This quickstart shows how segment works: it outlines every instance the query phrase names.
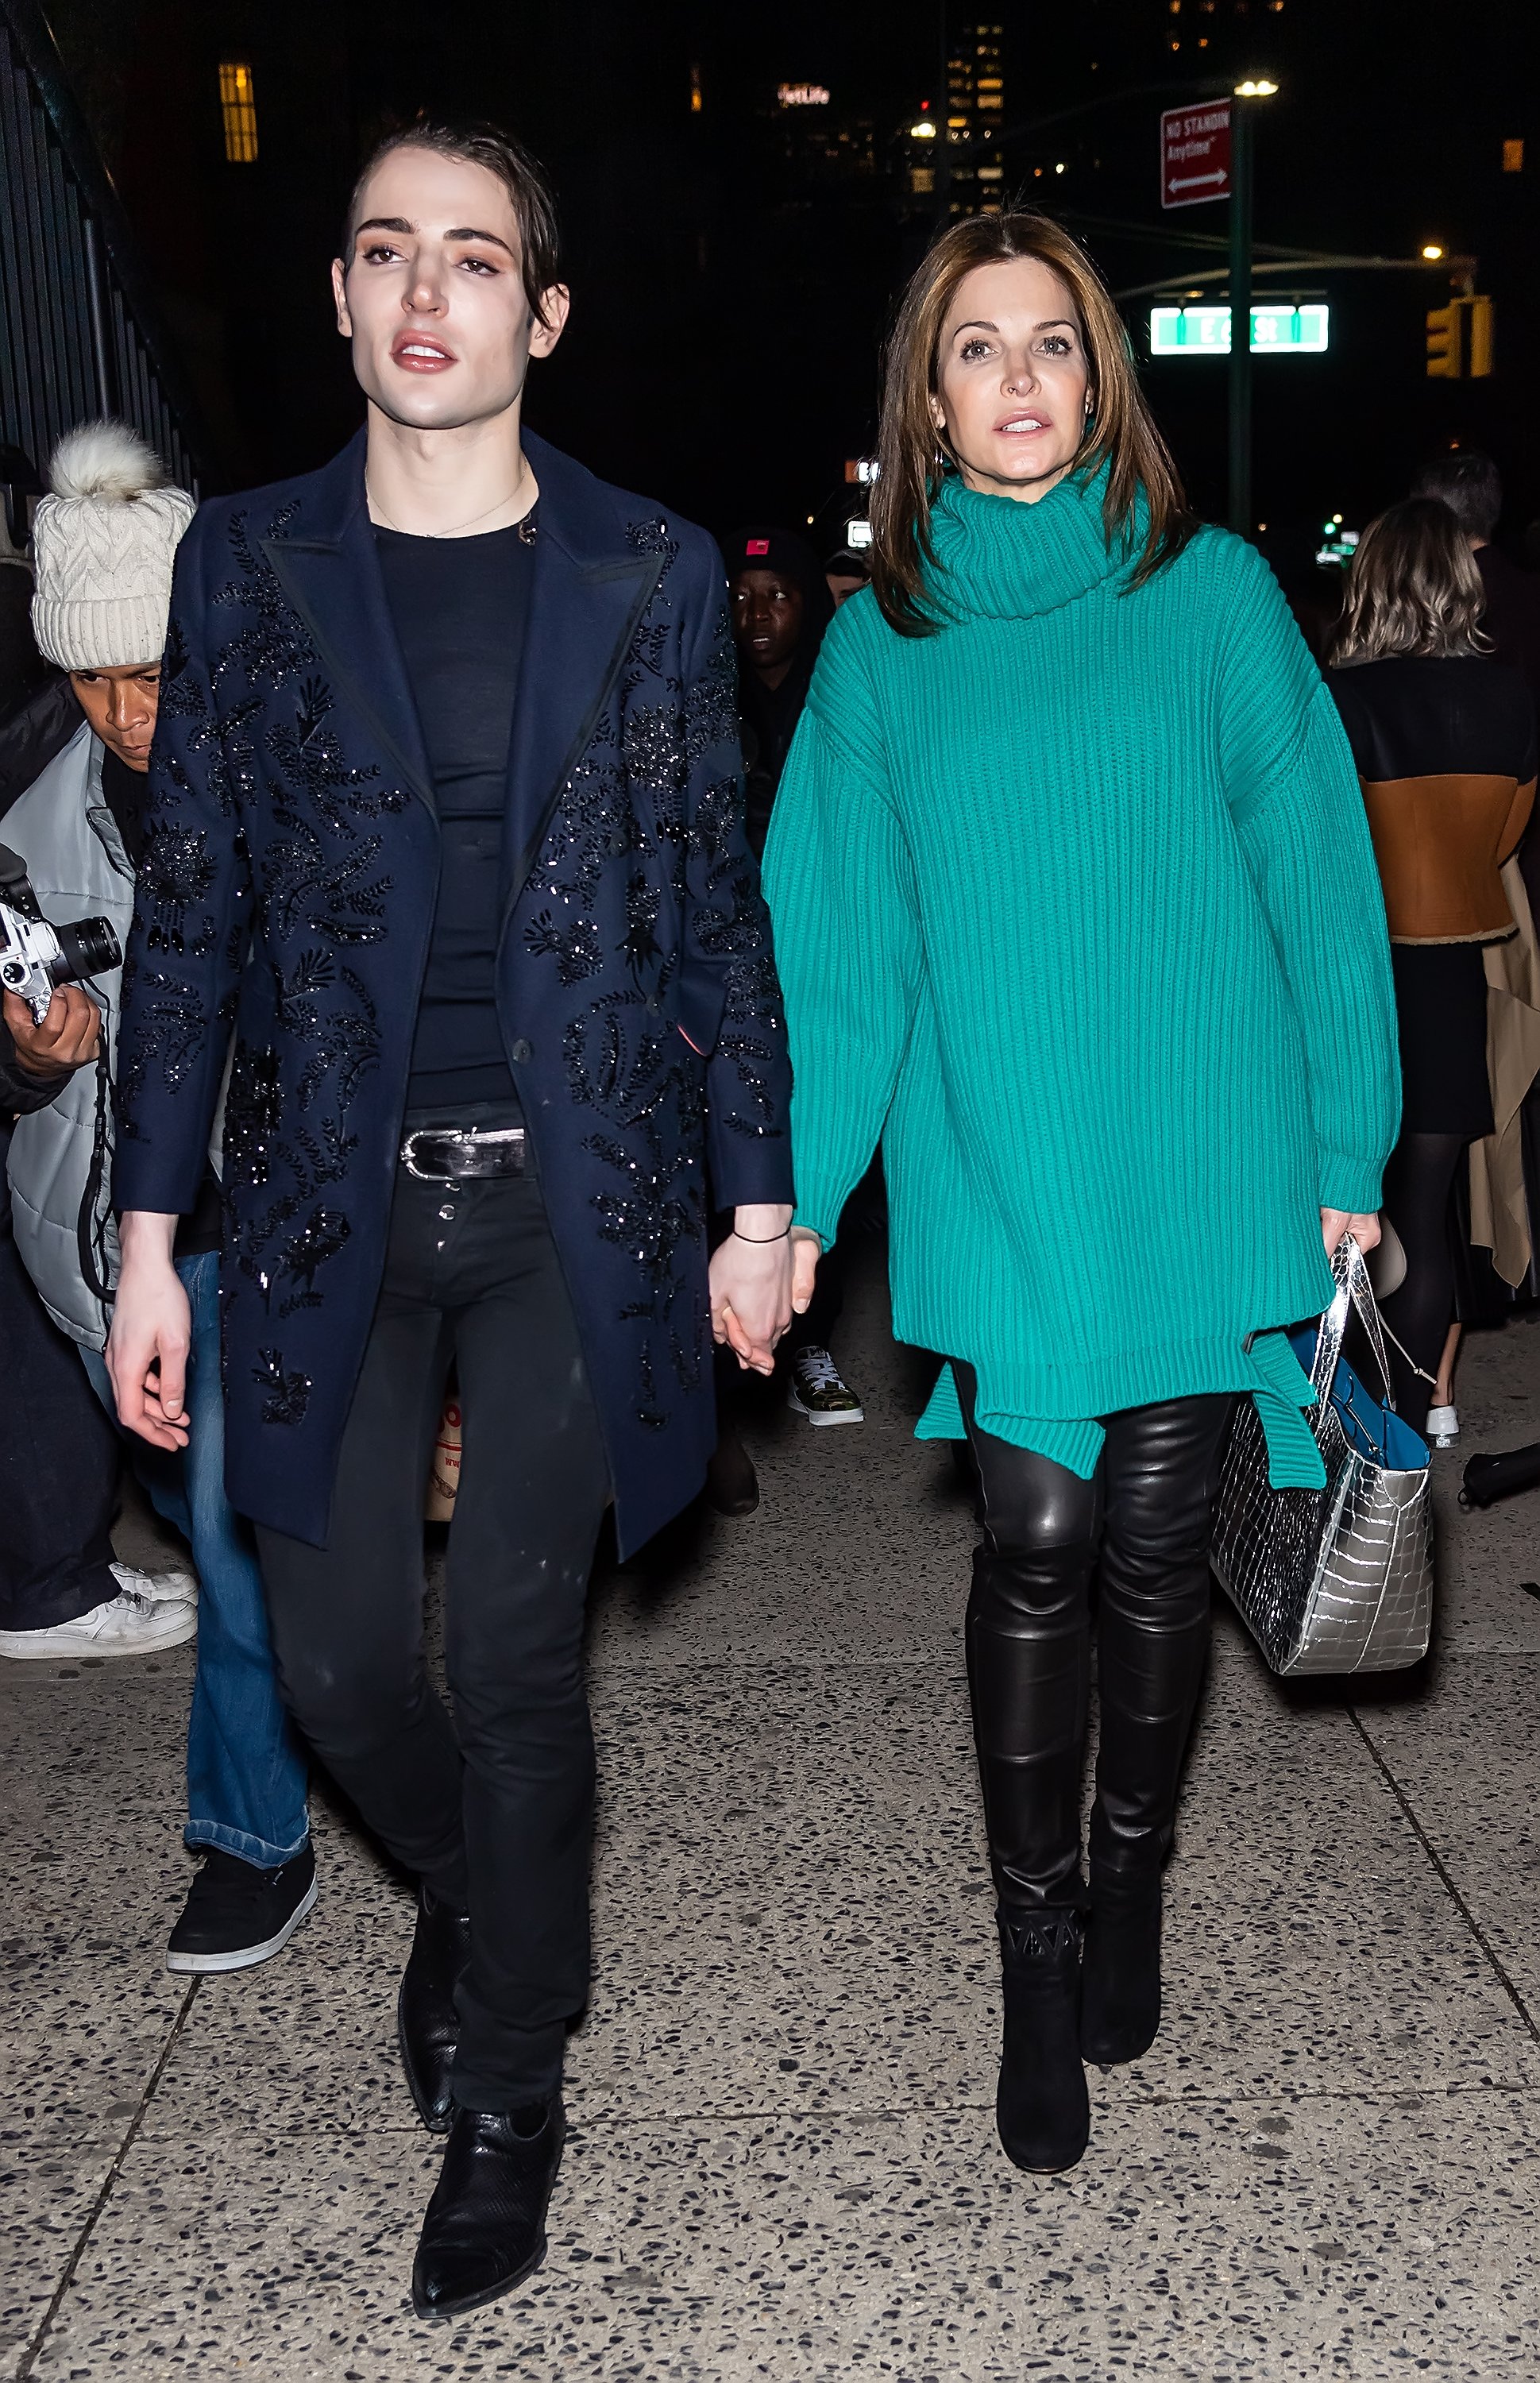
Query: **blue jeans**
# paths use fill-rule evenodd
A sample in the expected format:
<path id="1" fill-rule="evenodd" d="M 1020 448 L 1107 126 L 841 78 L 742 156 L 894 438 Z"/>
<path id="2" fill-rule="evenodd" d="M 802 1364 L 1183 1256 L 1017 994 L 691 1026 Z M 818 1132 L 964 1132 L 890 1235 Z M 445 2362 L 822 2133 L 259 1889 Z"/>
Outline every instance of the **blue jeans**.
<path id="1" fill-rule="evenodd" d="M 263 1869 L 278 1867 L 299 1854 L 308 1839 L 307 1766 L 277 1692 L 262 1583 L 251 1525 L 230 1507 L 224 1488 L 224 1405 L 220 1363 L 217 1254 L 210 1251 L 177 1262 L 192 1314 L 186 1398 L 191 1441 L 181 1453 L 157 1450 L 136 1438 L 131 1443 L 134 1469 L 158 1513 L 181 1531 L 191 1544 L 201 1584 L 196 1668 L 187 1752 L 189 1819 L 184 1834 L 189 1847 L 214 1847 Z M 106 1369 L 101 1352 L 87 1349 L 82 1353 L 99 1394 L 115 1412 Z"/>

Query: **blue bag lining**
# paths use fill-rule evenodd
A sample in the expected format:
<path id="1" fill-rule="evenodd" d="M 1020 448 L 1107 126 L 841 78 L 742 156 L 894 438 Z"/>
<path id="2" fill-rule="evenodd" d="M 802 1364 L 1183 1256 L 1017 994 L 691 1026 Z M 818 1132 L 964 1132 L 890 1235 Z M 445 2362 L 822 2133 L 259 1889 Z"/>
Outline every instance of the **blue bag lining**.
<path id="1" fill-rule="evenodd" d="M 1411 1426 L 1373 1395 L 1344 1357 L 1338 1358 L 1330 1396 L 1350 1446 L 1360 1454 L 1392 1471 L 1409 1472 L 1426 1469 L 1432 1461 L 1427 1443 Z M 1316 1353 L 1319 1326 L 1306 1325 L 1288 1333 L 1289 1343 L 1302 1368 L 1309 1374 Z"/>

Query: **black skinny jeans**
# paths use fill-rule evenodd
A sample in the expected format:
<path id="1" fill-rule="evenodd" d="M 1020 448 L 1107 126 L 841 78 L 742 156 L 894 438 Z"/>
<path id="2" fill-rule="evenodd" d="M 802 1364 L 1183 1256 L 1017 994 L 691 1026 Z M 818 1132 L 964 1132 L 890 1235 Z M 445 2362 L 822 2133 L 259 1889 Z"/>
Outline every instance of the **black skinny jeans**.
<path id="1" fill-rule="evenodd" d="M 1092 1480 L 981 1430 L 975 1420 L 976 1376 L 966 1364 L 954 1367 L 979 1481 L 984 1544 L 977 1550 L 966 1627 L 968 1675 L 992 1866 L 999 1903 L 1008 1909 L 1074 1906 L 1081 1900 L 1079 1801 L 1090 1685 L 1090 1599 L 1092 1575 L 1099 1566 L 1098 1673 L 1101 1730 L 1090 1846 L 1092 1883 L 1109 1871 L 1158 1871 L 1172 1846 L 1177 1783 L 1208 1651 L 1210 1550 L 1222 1451 L 1236 1401 L 1231 1395 L 1195 1397 L 1108 1415 L 1105 1448 Z"/>
<path id="2" fill-rule="evenodd" d="M 323 1550 L 265 1528 L 258 1533 L 281 1688 L 298 1724 L 388 1849 L 439 1896 L 471 1914 L 472 1959 L 456 1995 L 462 2028 L 452 2089 L 462 2106 L 501 2112 L 547 2097 L 560 2080 L 566 2024 L 585 2002 L 589 1980 L 588 1871 L 595 1766 L 581 1656 L 587 1578 L 610 1489 L 607 1463 L 565 1284 L 534 1174 L 445 1186 L 417 1180 L 399 1170 L 382 1290 L 340 1451 L 327 1547 Z M 447 1554 L 447 1663 L 454 1722 L 429 1681 L 423 1648 L 423 1503 L 431 1451 L 450 1360 L 456 1363 L 464 1430 L 461 1478 Z M 480 1105 L 450 1121 L 487 1125 L 510 1121 L 494 1105 Z M 446 1119 L 433 1111 L 409 1114 L 406 1128 Z"/>

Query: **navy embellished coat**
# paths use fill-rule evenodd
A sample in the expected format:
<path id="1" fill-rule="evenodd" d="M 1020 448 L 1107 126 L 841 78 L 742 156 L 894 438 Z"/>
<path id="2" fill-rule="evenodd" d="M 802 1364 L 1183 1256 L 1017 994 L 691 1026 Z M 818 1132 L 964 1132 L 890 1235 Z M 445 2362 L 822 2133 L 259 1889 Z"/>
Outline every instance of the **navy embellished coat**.
<path id="1" fill-rule="evenodd" d="M 151 777 L 151 818 L 123 989 L 115 1197 L 119 1209 L 186 1213 L 196 1197 L 234 1029 L 223 1142 L 226 1224 L 222 1275 L 228 1491 L 235 1507 L 277 1530 L 324 1545 L 339 1446 L 381 1280 L 411 1047 L 437 883 L 439 833 L 420 731 L 383 591 L 364 497 L 363 436 L 320 473 L 202 506 L 179 551 Z M 790 1200 L 789 1067 L 766 913 L 743 829 L 733 674 L 720 557 L 704 533 L 617 490 L 531 436 L 525 440 L 541 488 L 531 606 L 511 743 L 496 1001 L 606 1436 L 622 1551 L 645 1540 L 698 1489 L 715 1433 L 707 1265 L 707 1207 Z"/>

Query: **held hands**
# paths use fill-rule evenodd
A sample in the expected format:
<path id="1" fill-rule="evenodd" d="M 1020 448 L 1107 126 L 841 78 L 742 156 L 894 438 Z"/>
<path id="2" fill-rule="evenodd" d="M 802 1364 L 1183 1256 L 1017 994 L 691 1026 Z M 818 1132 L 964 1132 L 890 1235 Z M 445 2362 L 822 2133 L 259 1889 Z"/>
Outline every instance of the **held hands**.
<path id="1" fill-rule="evenodd" d="M 121 1221 L 122 1264 L 105 1357 L 121 1424 L 156 1447 L 174 1451 L 187 1447 L 189 1434 L 184 1403 L 187 1359 L 191 1343 L 191 1312 L 186 1291 L 175 1270 L 171 1254 L 178 1220 L 175 1216 L 129 1211 Z"/>
<path id="2" fill-rule="evenodd" d="M 1350 1233 L 1365 1255 L 1377 1246 L 1382 1237 L 1378 1215 L 1353 1214 L 1323 1207 L 1321 1214 L 1323 1235 L 1326 1255 L 1331 1256 L 1346 1235 Z"/>
<path id="3" fill-rule="evenodd" d="M 787 1237 L 790 1210 L 784 1206 L 759 1205 L 736 1209 L 734 1232 L 712 1254 L 709 1272 L 713 1335 L 719 1343 L 732 1346 L 742 1369 L 770 1374 L 775 1345 L 788 1329 L 793 1313 L 804 1313 L 811 1299 L 819 1245 L 817 1236 L 802 1230 Z"/>
<path id="4" fill-rule="evenodd" d="M 67 985 L 55 991 L 43 1020 L 36 1023 L 26 1002 L 7 991 L 3 999 L 4 1022 L 11 1036 L 18 1065 L 24 1072 L 42 1078 L 76 1068 L 94 1059 L 100 1041 L 101 1013 L 94 1002 L 78 986 Z"/>

